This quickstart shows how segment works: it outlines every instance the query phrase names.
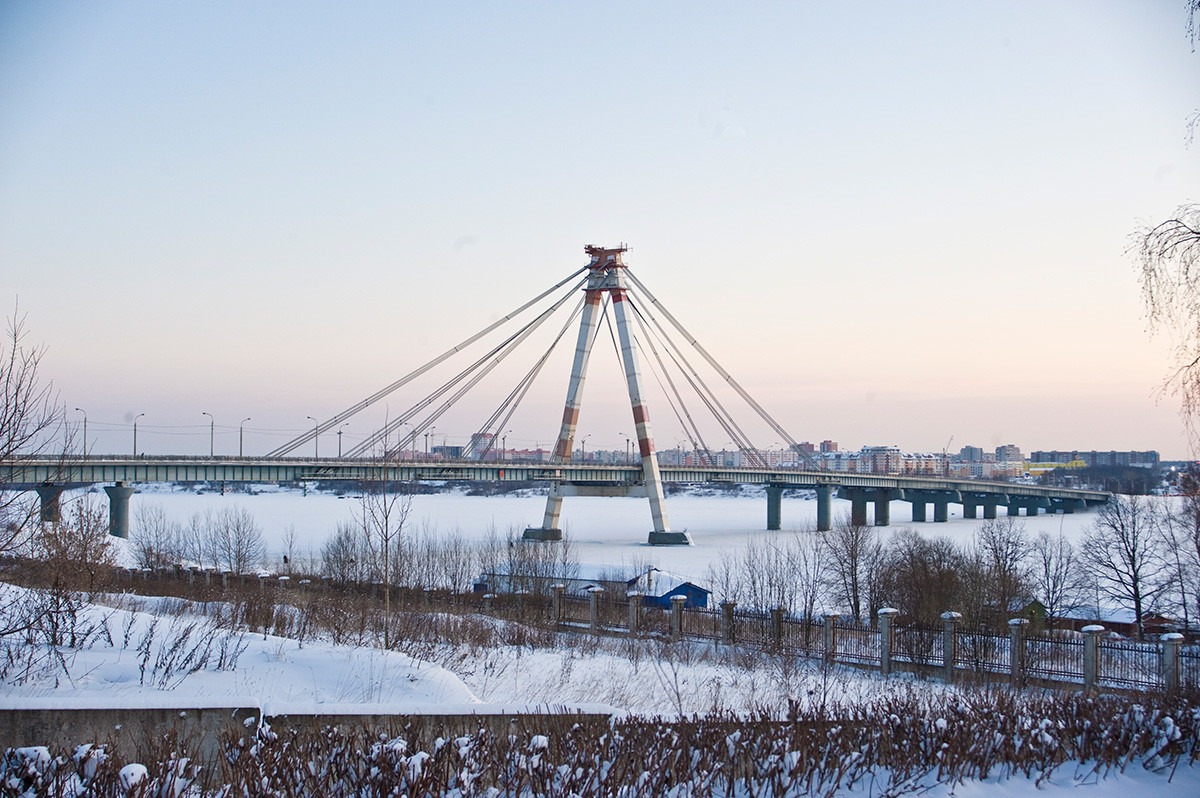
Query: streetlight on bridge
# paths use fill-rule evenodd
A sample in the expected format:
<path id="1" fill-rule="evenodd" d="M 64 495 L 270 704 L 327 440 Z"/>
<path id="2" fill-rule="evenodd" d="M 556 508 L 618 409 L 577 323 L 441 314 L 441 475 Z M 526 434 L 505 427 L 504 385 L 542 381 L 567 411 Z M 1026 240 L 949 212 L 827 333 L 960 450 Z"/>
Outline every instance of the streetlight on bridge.
<path id="1" fill-rule="evenodd" d="M 429 442 L 429 437 L 432 432 L 436 430 L 436 425 L 431 427 L 426 431 L 424 435 L 425 439 L 425 458 L 427 461 L 430 459 Z"/>
<path id="2" fill-rule="evenodd" d="M 343 422 L 339 427 L 337 431 L 338 447 L 338 458 L 341 459 L 342 455 L 342 427 L 348 426 L 349 422 Z"/>
<path id="3" fill-rule="evenodd" d="M 314 420 L 314 459 L 319 459 L 319 421 L 315 418 L 311 416 L 306 416 L 307 420 Z"/>
<path id="4" fill-rule="evenodd" d="M 586 442 L 587 438 L 591 436 L 592 433 L 588 433 L 580 439 L 581 451 L 581 462 L 586 463 Z"/>
<path id="5" fill-rule="evenodd" d="M 507 462 L 508 456 L 507 458 L 506 442 L 507 434 L 511 434 L 512 430 L 506 430 L 502 435 L 501 460 Z"/>
<path id="6" fill-rule="evenodd" d="M 215 419 L 212 414 L 202 410 L 202 415 L 207 415 L 210 419 L 210 458 L 214 456 L 215 452 L 214 446 L 215 426 Z"/>
<path id="7" fill-rule="evenodd" d="M 138 454 L 137 447 L 137 420 L 146 414 L 143 412 L 134 417 L 133 424 L 133 456 L 136 458 Z"/>
<path id="8" fill-rule="evenodd" d="M 626 439 L 626 455 L 625 462 L 627 465 L 631 463 L 631 440 L 629 435 L 624 433 L 619 434 Z"/>
<path id="9" fill-rule="evenodd" d="M 87 413 L 78 407 L 74 409 L 79 412 L 83 413 L 83 439 L 82 444 L 83 456 L 87 457 Z"/>
<path id="10" fill-rule="evenodd" d="M 245 422 L 251 420 L 251 418 L 247 417 L 240 422 L 239 427 L 239 458 L 243 457 L 244 445 L 244 426 Z"/>

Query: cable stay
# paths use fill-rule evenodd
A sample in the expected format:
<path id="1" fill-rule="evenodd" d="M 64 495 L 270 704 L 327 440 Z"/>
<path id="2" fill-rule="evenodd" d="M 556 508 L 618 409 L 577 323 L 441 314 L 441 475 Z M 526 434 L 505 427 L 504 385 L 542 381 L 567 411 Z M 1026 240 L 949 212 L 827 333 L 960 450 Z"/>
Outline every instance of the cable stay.
<path id="1" fill-rule="evenodd" d="M 434 403 L 460 383 L 466 381 L 465 385 L 412 429 L 408 436 L 393 449 L 385 446 L 385 456 L 403 449 L 406 444 L 411 443 L 473 387 L 497 366 L 573 296 L 582 283 L 580 283 L 523 327 L 402 414 L 394 421 L 390 422 L 350 450 L 349 457 L 366 455 L 381 443 L 385 443 L 395 431 L 405 424 L 411 424 L 411 418 Z"/>
<path id="2" fill-rule="evenodd" d="M 473 437 L 464 455 L 464 459 L 476 457 L 483 460 L 492 448 L 495 439 L 506 426 L 554 351 L 566 333 L 574 324 L 582 310 L 585 299 L 581 299 L 550 345 L 478 431 L 477 436 Z M 486 440 L 486 444 L 482 450 L 476 451 L 476 441 Z"/>
<path id="3" fill-rule="evenodd" d="M 632 283 L 653 305 L 659 309 L 671 324 L 704 358 L 768 425 L 788 443 L 791 449 L 804 459 L 808 465 L 815 465 L 808 453 L 801 451 L 797 442 L 715 359 L 658 300 L 627 267 L 625 273 Z"/>
<path id="4" fill-rule="evenodd" d="M 742 453 L 745 458 L 758 467 L 766 467 L 766 463 L 757 447 L 752 444 L 748 436 L 724 406 L 680 348 L 662 326 L 648 308 L 635 306 L 635 310 L 644 315 L 657 331 L 657 335 L 668 349 L 668 354 L 689 384 Z"/>
<path id="5" fill-rule="evenodd" d="M 587 271 L 589 267 L 585 266 L 577 270 L 561 281 L 492 324 L 405 376 L 316 426 L 313 430 L 304 433 L 268 453 L 266 457 L 281 457 L 287 455 L 299 447 L 313 440 L 315 436 L 334 428 L 341 423 L 402 387 L 508 322 Z M 570 289 L 572 294 L 586 283 L 585 277 Z"/>

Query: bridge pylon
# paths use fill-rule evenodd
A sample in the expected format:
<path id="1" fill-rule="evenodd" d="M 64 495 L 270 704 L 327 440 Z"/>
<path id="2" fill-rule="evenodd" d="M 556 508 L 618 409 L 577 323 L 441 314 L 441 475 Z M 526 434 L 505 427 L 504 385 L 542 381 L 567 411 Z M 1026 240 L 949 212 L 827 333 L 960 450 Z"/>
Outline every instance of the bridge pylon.
<path id="1" fill-rule="evenodd" d="M 652 545 L 687 545 L 692 542 L 688 533 L 670 531 L 659 464 L 656 456 L 636 348 L 631 330 L 627 296 L 628 286 L 622 255 L 627 249 L 624 245 L 612 248 L 589 245 L 584 248 L 590 258 L 584 304 L 560 430 L 553 453 L 554 462 L 563 463 L 571 461 L 586 372 L 601 316 L 604 296 L 608 295 L 611 301 L 620 345 L 620 354 L 625 375 L 637 437 L 645 493 L 649 501 L 653 527 L 647 541 Z M 523 537 L 528 540 L 561 540 L 560 516 L 564 491 L 555 484 L 549 492 L 542 526 L 526 528 Z"/>

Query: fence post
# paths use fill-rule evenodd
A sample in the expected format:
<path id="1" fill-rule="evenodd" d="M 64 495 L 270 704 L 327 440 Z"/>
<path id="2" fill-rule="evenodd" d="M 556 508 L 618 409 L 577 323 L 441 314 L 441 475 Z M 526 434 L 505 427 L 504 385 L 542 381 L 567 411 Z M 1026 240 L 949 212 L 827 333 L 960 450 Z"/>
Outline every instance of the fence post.
<path id="1" fill-rule="evenodd" d="M 1029 621 L 1023 618 L 1013 618 L 1008 621 L 1010 632 L 1010 682 L 1012 687 L 1019 687 L 1024 684 L 1026 664 L 1026 646 L 1025 642 L 1027 629 Z"/>
<path id="2" fill-rule="evenodd" d="M 783 627 L 783 620 L 784 612 L 783 608 L 774 608 L 770 610 L 771 634 L 771 639 L 774 646 L 777 650 L 782 647 Z"/>
<path id="3" fill-rule="evenodd" d="M 1179 633 L 1166 633 L 1161 636 L 1160 641 L 1161 646 L 1160 653 L 1164 684 L 1164 689 L 1169 692 L 1179 691 L 1181 685 L 1180 650 L 1184 636 Z"/>
<path id="4" fill-rule="evenodd" d="M 734 601 L 722 601 L 720 605 L 721 611 L 721 625 L 720 629 L 721 643 L 724 645 L 733 645 L 734 641 L 734 610 L 738 603 Z"/>
<path id="5" fill-rule="evenodd" d="M 530 591 L 521 588 L 520 590 L 516 591 L 517 601 L 517 617 L 520 622 L 524 622 L 525 614 L 525 600 Z"/>
<path id="6" fill-rule="evenodd" d="M 561 584 L 555 584 L 551 586 L 552 594 L 552 614 L 551 621 L 554 628 L 558 627 L 562 620 L 563 608 L 563 601 L 565 593 L 565 585 Z"/>
<path id="7" fill-rule="evenodd" d="M 639 634 L 640 624 L 641 608 L 643 593 L 636 591 L 628 591 L 627 596 L 629 603 L 629 636 L 635 637 Z"/>
<path id="8" fill-rule="evenodd" d="M 1102 625 L 1089 625 L 1082 628 L 1084 635 L 1084 691 L 1094 692 L 1098 688 L 1099 665 L 1099 640 L 1105 629 Z"/>
<path id="9" fill-rule="evenodd" d="M 671 608 L 671 638 L 677 640 L 682 639 L 684 632 L 683 614 L 684 606 L 687 601 L 687 597 L 680 595 L 670 596 Z"/>
<path id="10" fill-rule="evenodd" d="M 824 657 L 826 661 L 831 663 L 836 661 L 837 647 L 836 625 L 837 621 L 840 617 L 840 613 L 828 612 L 823 615 L 824 623 L 824 638 L 825 646 Z"/>
<path id="11" fill-rule="evenodd" d="M 886 607 L 878 611 L 880 642 L 880 671 L 883 676 L 889 676 L 892 671 L 892 654 L 894 638 L 894 622 L 899 613 L 899 609 Z"/>
<path id="12" fill-rule="evenodd" d="M 484 609 L 486 614 L 493 616 L 495 615 L 494 609 L 494 605 L 496 597 L 496 593 L 485 593 L 483 597 L 484 605 Z"/>
<path id="13" fill-rule="evenodd" d="M 949 611 L 940 614 L 943 621 L 943 679 L 948 685 L 954 682 L 957 655 L 957 641 L 956 628 L 962 617 L 961 613 Z"/>
<path id="14" fill-rule="evenodd" d="M 588 589 L 589 597 L 589 626 L 593 634 L 598 633 L 600 628 L 600 620 L 599 601 L 600 595 L 604 592 L 604 588 L 593 586 Z"/>

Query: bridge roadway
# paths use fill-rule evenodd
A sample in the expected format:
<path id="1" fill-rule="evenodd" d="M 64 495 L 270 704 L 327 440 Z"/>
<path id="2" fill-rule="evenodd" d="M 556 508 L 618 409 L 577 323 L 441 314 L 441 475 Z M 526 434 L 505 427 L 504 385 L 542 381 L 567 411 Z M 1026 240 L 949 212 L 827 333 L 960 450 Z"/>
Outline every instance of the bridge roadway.
<path id="1" fill-rule="evenodd" d="M 641 496 L 642 466 L 492 461 L 382 461 L 377 459 L 196 457 L 164 456 L 147 457 L 91 456 L 80 459 L 47 459 L 16 461 L 0 465 L 0 487 L 39 492 L 42 521 L 58 518 L 59 497 L 65 488 L 100 483 L 115 483 L 105 488 L 110 498 L 110 532 L 123 538 L 128 536 L 129 499 L 137 482 L 231 482 L 264 483 L 331 480 L 380 481 L 483 481 L 504 482 L 543 481 L 553 483 L 562 495 Z M 761 484 L 767 487 L 767 529 L 781 529 L 781 499 L 784 488 L 814 489 L 818 500 L 818 529 L 830 529 L 832 496 L 850 500 L 852 523 L 867 525 L 867 505 L 874 505 L 873 524 L 882 526 L 890 524 L 890 501 L 903 500 L 913 503 L 912 521 L 926 522 L 928 504 L 934 504 L 934 522 L 948 521 L 948 504 L 962 504 L 964 518 L 976 518 L 981 507 L 985 518 L 997 518 L 997 507 L 1005 506 L 1009 515 L 1032 515 L 1041 511 L 1070 513 L 1107 502 L 1112 496 L 1102 491 L 1056 488 L 1000 482 L 775 468 L 727 468 L 665 465 L 661 467 L 663 481 L 677 483 Z"/>

